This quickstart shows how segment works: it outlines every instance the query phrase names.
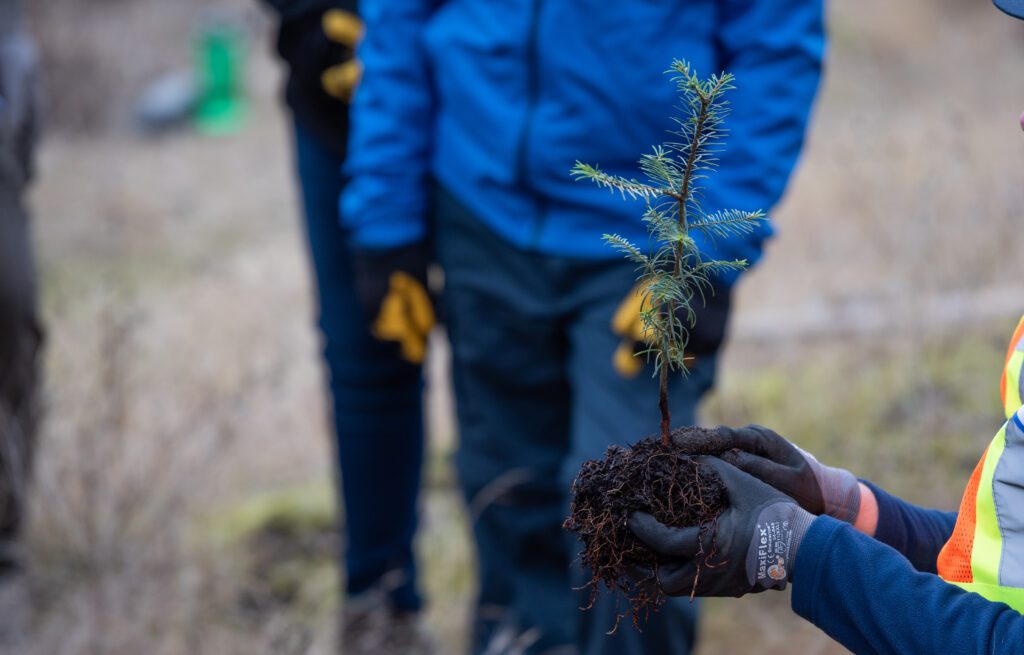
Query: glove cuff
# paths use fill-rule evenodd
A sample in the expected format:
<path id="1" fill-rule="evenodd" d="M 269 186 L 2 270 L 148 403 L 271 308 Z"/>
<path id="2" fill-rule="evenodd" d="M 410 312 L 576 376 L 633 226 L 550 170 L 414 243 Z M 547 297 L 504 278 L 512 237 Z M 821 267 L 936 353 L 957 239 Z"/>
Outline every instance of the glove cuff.
<path id="1" fill-rule="evenodd" d="M 792 570 L 801 542 L 815 517 L 792 501 L 787 500 L 774 502 L 764 507 L 759 513 L 747 559 L 748 582 L 753 586 L 783 590 L 792 576 Z"/>
<path id="2" fill-rule="evenodd" d="M 819 481 L 821 487 L 825 513 L 839 520 L 852 524 L 856 521 L 859 512 L 861 497 L 859 484 L 857 478 L 850 472 L 844 469 L 821 466 Z"/>
<path id="3" fill-rule="evenodd" d="M 819 462 L 814 455 L 796 446 L 798 450 L 808 463 L 818 483 L 822 498 L 823 513 L 839 520 L 853 524 L 858 516 L 860 505 L 860 489 L 858 480 L 852 473 L 844 469 L 826 466 Z"/>
<path id="4" fill-rule="evenodd" d="M 431 254 L 429 244 L 425 241 L 416 241 L 411 243 L 389 248 L 374 248 L 359 246 L 354 246 L 351 250 L 354 258 L 362 269 L 375 271 L 388 270 L 402 270 L 418 278 L 422 276 L 430 262 Z"/>

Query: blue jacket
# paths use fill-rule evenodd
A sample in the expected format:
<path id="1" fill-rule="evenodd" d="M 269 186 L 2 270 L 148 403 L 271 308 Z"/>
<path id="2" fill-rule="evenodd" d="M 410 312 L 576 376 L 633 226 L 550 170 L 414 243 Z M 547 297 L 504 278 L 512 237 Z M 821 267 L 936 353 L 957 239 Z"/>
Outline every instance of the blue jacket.
<path id="1" fill-rule="evenodd" d="M 686 58 L 702 76 L 726 70 L 736 75 L 738 89 L 731 94 L 730 136 L 720 166 L 703 191 L 706 208 L 770 209 L 780 198 L 800 150 L 811 104 L 819 81 L 824 44 L 822 0 L 485 0 L 362 0 L 360 7 L 368 32 L 358 51 L 365 73 L 353 103 L 349 158 L 346 169 L 352 180 L 342 201 L 342 217 L 356 245 L 376 249 L 403 245 L 426 237 L 429 182 L 433 177 L 487 225 L 517 247 L 549 254 L 587 258 L 618 257 L 601 239 L 602 234 L 616 232 L 642 245 L 649 241 L 641 219 L 643 206 L 569 177 L 575 160 L 598 165 L 608 172 L 635 178 L 639 156 L 666 140 L 677 100 L 674 84 L 663 73 L 674 58 Z M 702 244 L 708 253 L 755 262 L 771 229 L 767 223 L 757 233 L 729 243 Z"/>
<path id="2" fill-rule="evenodd" d="M 824 516 L 816 518 L 801 543 L 794 566 L 792 608 L 853 652 L 904 655 L 943 653 L 999 654 L 1024 652 L 1024 616 L 1003 603 L 993 602 L 948 583 L 935 575 L 937 555 L 953 531 L 957 514 L 917 508 L 871 486 L 879 503 L 878 527 L 874 540 L 853 529 L 849 525 Z"/>

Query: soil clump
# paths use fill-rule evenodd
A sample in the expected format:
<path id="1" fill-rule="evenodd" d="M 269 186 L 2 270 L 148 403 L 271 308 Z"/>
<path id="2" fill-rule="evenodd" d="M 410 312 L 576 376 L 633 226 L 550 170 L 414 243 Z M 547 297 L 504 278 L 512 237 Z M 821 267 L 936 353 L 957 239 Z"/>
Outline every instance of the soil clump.
<path id="1" fill-rule="evenodd" d="M 578 560 L 593 575 L 585 587 L 590 587 L 590 601 L 585 610 L 593 605 L 601 584 L 625 597 L 630 606 L 618 616 L 613 633 L 623 617 L 631 613 L 636 627 L 666 601 L 656 582 L 662 558 L 634 536 L 627 524 L 628 516 L 635 511 L 647 512 L 666 525 L 674 527 L 700 526 L 702 530 L 712 531 L 715 519 L 727 508 L 727 496 L 721 480 L 716 472 L 698 463 L 696 457 L 700 455 L 717 455 L 727 449 L 712 438 L 706 428 L 688 427 L 673 430 L 673 443 L 667 446 L 659 439 L 646 438 L 629 447 L 615 445 L 608 448 L 604 459 L 585 462 L 573 485 L 571 512 L 563 526 L 581 538 L 583 549 Z M 629 575 L 641 570 L 650 572 L 642 582 L 635 584 Z M 700 447 L 686 447 L 687 437 L 701 436 Z M 709 552 L 698 558 L 700 565 L 708 566 Z"/>

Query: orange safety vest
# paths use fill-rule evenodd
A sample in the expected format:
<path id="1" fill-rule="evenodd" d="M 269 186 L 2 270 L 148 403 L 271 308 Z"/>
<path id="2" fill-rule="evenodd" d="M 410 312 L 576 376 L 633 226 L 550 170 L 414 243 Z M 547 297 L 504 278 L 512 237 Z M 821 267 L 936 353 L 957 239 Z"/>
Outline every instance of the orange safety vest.
<path id="1" fill-rule="evenodd" d="M 1024 408 L 1021 401 L 1024 363 L 1024 317 L 1016 329 L 1008 351 L 1001 382 L 1001 392 L 1006 421 L 994 438 L 971 475 L 961 502 L 958 518 L 952 535 L 938 556 L 938 573 L 944 580 L 994 601 L 1003 602 L 1024 614 Z"/>

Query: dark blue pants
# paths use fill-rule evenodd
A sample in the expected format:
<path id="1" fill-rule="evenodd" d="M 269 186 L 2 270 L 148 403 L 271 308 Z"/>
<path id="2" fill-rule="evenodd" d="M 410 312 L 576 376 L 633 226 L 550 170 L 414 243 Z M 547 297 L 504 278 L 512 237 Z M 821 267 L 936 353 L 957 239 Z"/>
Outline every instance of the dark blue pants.
<path id="1" fill-rule="evenodd" d="M 315 275 L 319 313 L 318 319 L 329 376 L 344 512 L 346 592 L 355 595 L 375 585 L 385 573 L 397 570 L 403 573 L 401 585 L 391 593 L 394 604 L 399 609 L 418 609 L 421 601 L 416 589 L 413 545 L 424 448 L 421 369 L 400 359 L 396 344 L 379 342 L 369 335 L 368 322 L 356 296 L 346 236 L 339 223 L 338 203 L 343 184 L 341 172 L 342 159 L 320 144 L 300 125 L 296 125 L 295 138 L 298 175 L 301 187 L 308 243 Z"/>
<path id="2" fill-rule="evenodd" d="M 35 266 L 32 254 L 28 215 L 22 203 L 23 184 L 0 165 L 0 576 L 18 563 L 16 542 L 23 527 L 27 488 L 35 448 L 38 407 L 38 363 L 43 337 L 37 310 Z M 0 160 L 14 160 L 10 152 L 0 152 Z"/>
<path id="3" fill-rule="evenodd" d="M 587 592 L 573 592 L 585 578 L 574 561 L 581 546 L 560 528 L 568 512 L 570 485 L 583 460 L 602 457 L 610 443 L 624 444 L 658 432 L 657 381 L 647 371 L 630 380 L 617 375 L 611 360 L 620 340 L 609 328 L 613 314 L 634 285 L 633 265 L 622 260 L 599 261 L 562 258 L 523 251 L 502 240 L 466 211 L 449 193 L 439 190 L 434 204 L 438 257 L 446 272 L 445 306 L 453 355 L 453 370 L 461 444 L 456 466 L 469 505 L 478 551 L 480 588 L 473 649 L 479 653 L 494 631 L 513 625 L 524 641 L 536 641 L 527 653 L 577 652 L 587 655 L 688 654 L 695 638 L 695 609 L 684 600 L 670 602 L 638 633 L 627 619 L 613 637 L 605 634 L 625 607 L 606 592 L 592 610 L 581 612 Z M 695 423 L 698 400 L 712 385 L 716 360 L 712 357 L 701 360 L 688 377 L 673 375 L 670 398 L 674 426 Z"/>

